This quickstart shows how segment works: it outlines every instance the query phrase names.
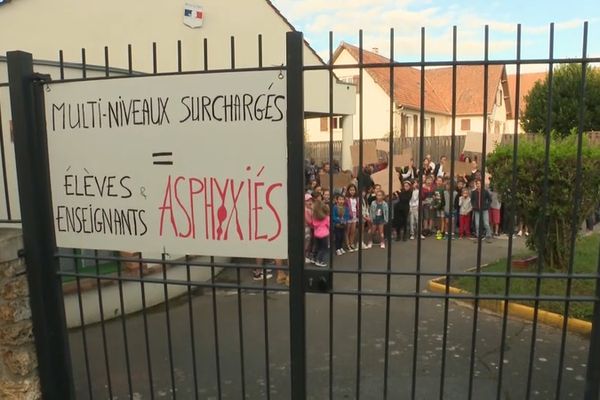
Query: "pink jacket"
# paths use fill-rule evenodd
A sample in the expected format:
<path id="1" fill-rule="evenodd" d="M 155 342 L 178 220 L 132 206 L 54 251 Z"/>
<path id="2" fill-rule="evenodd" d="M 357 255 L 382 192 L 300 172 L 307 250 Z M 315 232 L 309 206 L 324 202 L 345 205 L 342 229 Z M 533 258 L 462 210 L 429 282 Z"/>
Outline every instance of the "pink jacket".
<path id="1" fill-rule="evenodd" d="M 314 226 L 313 225 L 313 216 L 312 209 L 308 208 L 305 207 L 304 212 L 305 226 L 310 227 Z"/>
<path id="2" fill-rule="evenodd" d="M 314 235 L 317 238 L 323 238 L 328 237 L 330 233 L 329 229 L 330 225 L 330 219 L 331 218 L 327 217 L 321 220 L 319 220 L 313 219 Z"/>

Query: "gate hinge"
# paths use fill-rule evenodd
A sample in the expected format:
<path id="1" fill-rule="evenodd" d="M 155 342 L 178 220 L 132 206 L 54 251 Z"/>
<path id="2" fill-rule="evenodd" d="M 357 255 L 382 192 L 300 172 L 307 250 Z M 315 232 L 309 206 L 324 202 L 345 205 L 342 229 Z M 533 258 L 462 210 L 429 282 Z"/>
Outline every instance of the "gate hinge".
<path id="1" fill-rule="evenodd" d="M 31 80 L 37 82 L 48 82 L 52 81 L 51 75 L 50 74 L 34 73 L 33 73 L 31 77 Z"/>

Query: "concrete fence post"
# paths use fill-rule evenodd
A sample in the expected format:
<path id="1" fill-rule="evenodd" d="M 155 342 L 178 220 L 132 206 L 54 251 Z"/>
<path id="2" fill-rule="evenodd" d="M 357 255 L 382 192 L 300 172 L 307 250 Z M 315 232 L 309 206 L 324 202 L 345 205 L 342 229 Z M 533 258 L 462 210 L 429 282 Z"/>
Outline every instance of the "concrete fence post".
<path id="1" fill-rule="evenodd" d="M 0 398 L 10 400 L 32 400 L 41 398 L 40 383 L 38 375 L 37 363 L 32 326 L 27 278 L 25 272 L 25 260 L 18 255 L 23 246 L 22 234 L 20 229 L 0 229 Z"/>

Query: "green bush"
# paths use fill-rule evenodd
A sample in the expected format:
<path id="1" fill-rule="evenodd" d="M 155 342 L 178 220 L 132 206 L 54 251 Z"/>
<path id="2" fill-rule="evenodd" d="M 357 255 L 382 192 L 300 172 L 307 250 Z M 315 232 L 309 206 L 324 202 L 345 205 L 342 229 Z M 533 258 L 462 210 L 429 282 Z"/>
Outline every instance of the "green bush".
<path id="1" fill-rule="evenodd" d="M 544 208 L 544 185 L 545 137 L 537 136 L 519 142 L 515 175 L 516 189 L 512 194 L 513 166 L 513 146 L 507 144 L 498 146 L 488 159 L 487 168 L 492 176 L 493 185 L 503 199 L 507 211 L 515 207 L 516 212 L 528 226 L 532 234 L 527 239 L 527 246 L 531 249 L 539 252 L 543 258 L 545 267 L 555 270 L 567 271 L 570 254 L 571 236 L 574 230 L 578 230 L 587 216 L 597 207 L 600 197 L 600 146 L 591 144 L 584 134 L 583 138 L 581 165 L 581 180 L 578 210 L 575 224 L 573 224 L 577 171 L 577 142 L 578 136 L 574 134 L 563 138 L 555 134 L 550 140 L 547 202 Z"/>

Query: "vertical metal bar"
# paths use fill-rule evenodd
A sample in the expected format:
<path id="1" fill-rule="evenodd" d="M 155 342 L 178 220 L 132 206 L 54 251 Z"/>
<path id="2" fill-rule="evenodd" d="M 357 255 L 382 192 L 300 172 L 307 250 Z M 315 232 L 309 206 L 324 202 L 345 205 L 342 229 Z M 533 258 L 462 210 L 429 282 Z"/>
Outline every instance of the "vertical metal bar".
<path id="1" fill-rule="evenodd" d="M 267 272 L 263 268 L 263 288 L 262 292 L 263 308 L 263 313 L 265 348 L 265 382 L 267 390 L 266 392 L 267 396 L 267 400 L 271 399 L 271 392 L 270 388 L 271 384 L 270 369 L 270 356 L 269 333 L 268 304 L 268 292 L 265 288 L 267 285 Z M 263 48 L 262 35 L 258 34 L 258 67 L 263 69 Z M 280 274 L 279 270 L 275 273 Z M 276 265 L 280 267 L 283 265 Z"/>
<path id="2" fill-rule="evenodd" d="M 449 316 L 450 275 L 452 268 L 452 240 L 454 231 L 455 223 L 453 216 L 455 212 L 454 205 L 455 175 L 456 129 L 456 116 L 457 94 L 456 86 L 457 80 L 457 27 L 453 25 L 452 54 L 452 88 L 451 121 L 451 151 L 450 160 L 451 164 L 450 173 L 451 180 L 450 197 L 450 210 L 448 234 L 447 241 L 446 275 L 445 282 L 445 289 L 443 327 L 442 352 L 439 397 L 440 400 L 444 399 L 445 373 L 447 354 L 448 324 Z M 462 195 L 457 192 L 457 196 Z"/>
<path id="3" fill-rule="evenodd" d="M 597 300 L 594 304 L 594 309 L 592 321 L 592 329 L 587 366 L 584 399 L 587 400 L 598 400 L 600 391 L 600 304 L 598 300 L 600 297 L 600 247 L 599 245 L 598 264 L 596 270 L 597 275 L 595 295 Z"/>
<path id="4" fill-rule="evenodd" d="M 211 256 L 210 260 L 211 266 L 211 274 L 212 296 L 212 302 L 213 324 L 214 336 L 215 356 L 217 383 L 217 398 L 221 400 L 222 396 L 221 377 L 220 357 L 219 336 L 218 324 L 217 303 L 215 281 L 215 265 L 214 256 Z M 207 58 L 205 53 L 205 63 Z"/>
<path id="5" fill-rule="evenodd" d="M 240 364 L 241 386 L 241 393 L 242 399 L 246 397 L 245 367 L 244 337 L 243 334 L 243 307 L 241 285 L 241 273 L 240 268 L 236 268 L 237 294 L 238 322 L 238 331 L 240 354 Z M 231 69 L 235 70 L 236 66 L 235 49 L 235 36 L 230 36 L 230 57 Z M 270 392 L 270 387 L 266 389 Z"/>
<path id="6" fill-rule="evenodd" d="M 82 48 L 81 51 L 81 62 L 82 74 L 82 78 L 87 78 L 87 67 L 86 56 L 86 52 L 85 48 Z"/>
<path id="7" fill-rule="evenodd" d="M 497 400 L 501 400 L 502 396 L 502 392 L 504 365 L 504 356 L 506 349 L 506 340 L 509 302 L 511 287 L 514 222 L 515 224 L 516 203 L 515 198 L 509 198 L 510 203 L 508 204 L 510 216 L 509 228 L 508 249 L 505 284 L 504 299 L 500 353 L 498 364 L 499 368 L 498 375 L 498 383 L 496 396 Z M 517 31 L 516 66 L 516 72 L 514 116 L 513 149 L 512 170 L 511 193 L 516 193 L 516 177 L 519 134 L 518 134 L 520 114 L 520 95 L 521 61 L 521 24 L 517 24 Z M 508 203 L 505 199 L 505 205 Z"/>
<path id="8" fill-rule="evenodd" d="M 388 207 L 389 215 L 392 216 L 392 189 L 394 149 L 394 115 L 395 111 L 394 86 L 394 29 L 390 28 L 390 57 L 389 78 L 390 82 L 389 87 L 389 130 L 390 134 L 388 162 Z M 391 229 L 388 229 L 388 242 L 386 262 L 387 273 L 386 276 L 386 288 L 385 323 L 384 365 L 384 377 L 383 398 L 387 400 L 388 394 L 389 349 L 390 310 L 390 298 L 389 294 L 391 290 L 391 277 L 390 273 L 392 270 L 391 260 L 392 256 L 392 250 Z M 391 226 L 391 222 L 387 226 Z"/>
<path id="9" fill-rule="evenodd" d="M 538 251 L 537 271 L 534 306 L 533 325 L 531 339 L 526 391 L 526 400 L 530 399 L 531 395 L 531 389 L 534 365 L 535 350 L 537 341 L 538 314 L 539 308 L 539 298 L 541 291 L 541 275 L 545 264 L 543 248 L 545 244 L 543 241 L 547 229 L 545 218 L 542 218 L 539 226 L 536 226 L 536 239 Z M 550 23 L 549 50 L 549 69 L 547 81 L 548 83 L 547 111 L 545 135 L 545 149 L 544 172 L 542 200 L 542 215 L 546 215 L 549 193 L 549 165 L 551 136 L 553 97 L 554 35 L 554 23 Z"/>
<path id="10" fill-rule="evenodd" d="M 361 369 L 360 371 L 361 357 L 362 327 L 362 295 L 360 294 L 362 291 L 362 255 L 359 249 L 357 292 L 358 290 L 357 301 L 357 331 L 356 354 L 356 373 L 355 396 L 356 400 L 360 400 Z M 359 90 L 360 94 L 359 101 L 359 160 L 360 168 L 363 169 L 363 136 L 364 132 L 363 103 L 363 76 L 364 70 L 363 63 L 364 59 L 363 48 L 363 32 L 361 28 L 359 32 Z"/>
<path id="11" fill-rule="evenodd" d="M 108 77 L 110 76 L 109 59 L 109 50 L 108 46 L 106 46 L 104 47 L 104 51 L 105 67 L 104 65 L 105 71 L 105 76 Z"/>
<path id="12" fill-rule="evenodd" d="M 424 143 L 425 139 L 424 120 L 425 96 L 425 28 L 421 27 L 421 56 L 420 91 L 420 118 L 419 159 L 421 163 L 421 173 L 419 173 L 419 190 L 422 190 L 424 174 L 422 166 L 422 161 L 424 157 Z M 417 368 L 419 333 L 420 297 L 415 296 L 415 302 L 413 342 L 412 372 L 411 381 L 411 394 L 410 398 L 414 400 L 416 395 L 416 378 Z M 421 240 L 423 216 L 422 207 L 422 196 L 419 194 L 419 216 L 418 221 L 417 244 L 416 270 L 415 281 L 415 294 L 420 293 L 420 279 L 422 251 L 422 240 Z"/>
<path id="13" fill-rule="evenodd" d="M 17 172 L 23 234 L 32 320 L 32 329 L 34 334 L 42 396 L 48 399 L 74 399 L 72 371 L 69 354 L 61 283 L 56 274 L 59 266 L 55 254 L 55 242 L 50 194 L 46 140 L 43 117 L 43 96 L 41 87 L 33 85 L 33 63 L 31 54 L 19 51 L 7 52 L 7 65 L 15 143 L 15 155 L 17 162 Z"/>
<path id="14" fill-rule="evenodd" d="M 59 69 L 60 73 L 59 74 L 60 76 L 60 80 L 64 80 L 64 57 L 63 50 L 59 50 Z"/>
<path id="15" fill-rule="evenodd" d="M 188 311 L 190 328 L 191 348 L 192 370 L 193 374 L 194 398 L 197 400 L 199 399 L 199 395 L 198 391 L 199 387 L 198 382 L 198 373 L 196 359 L 195 329 L 194 322 L 194 316 L 192 300 L 193 298 L 192 292 L 191 271 L 189 263 L 189 256 L 185 255 L 186 265 L 186 278 L 188 283 L 187 288 Z M 182 45 L 181 40 L 177 40 L 177 71 L 182 73 Z"/>
<path id="16" fill-rule="evenodd" d="M 9 221 L 12 220 L 11 206 L 10 201 L 10 194 L 8 184 L 7 171 L 5 153 L 4 138 L 4 134 L 2 128 L 2 111 L 0 108 L 0 160 L 2 168 L 2 172 L 4 193 L 5 202 L 6 206 L 7 218 Z"/>
<path id="17" fill-rule="evenodd" d="M 75 278 L 76 282 L 78 302 L 78 307 L 81 329 L 83 350 L 84 356 L 84 360 L 86 373 L 86 377 L 88 384 L 88 395 L 90 399 L 93 399 L 92 381 L 91 378 L 87 340 L 87 327 L 86 329 L 81 290 L 81 280 L 79 276 L 79 266 L 81 261 L 77 259 L 74 259 L 74 268 L 77 275 Z M 72 254 L 76 253 L 76 249 L 72 249 Z"/>
<path id="18" fill-rule="evenodd" d="M 333 399 L 333 369 L 334 331 L 333 318 L 334 306 L 333 302 L 334 298 L 332 293 L 329 293 L 329 317 L 328 326 L 329 332 L 328 343 L 329 347 L 328 362 L 328 378 L 329 400 Z M 334 53 L 333 48 L 333 33 L 331 30 L 329 33 L 329 112 L 331 117 L 333 111 L 333 57 Z M 331 130 L 330 137 L 330 154 L 329 152 L 330 162 L 333 156 L 333 135 Z M 330 254 L 331 263 L 329 268 L 333 270 L 333 250 Z M 333 186 L 333 179 L 332 170 L 331 168 L 330 181 L 330 190 Z"/>
<path id="19" fill-rule="evenodd" d="M 127 49 L 128 68 L 128 74 L 131 75 L 133 74 L 133 64 L 132 45 L 130 44 L 128 44 Z"/>
<path id="20" fill-rule="evenodd" d="M 189 262 L 189 256 L 187 255 L 185 256 L 186 266 L 186 278 L 188 283 L 187 288 L 188 315 L 190 328 L 191 348 L 192 370 L 193 376 L 194 394 L 194 398 L 197 400 L 199 399 L 198 387 L 199 389 L 198 380 L 198 375 L 196 359 L 196 354 L 195 333 L 193 305 L 192 302 L 193 298 L 192 291 L 191 272 L 191 268 Z"/>
<path id="21" fill-rule="evenodd" d="M 152 44 L 152 60 L 153 70 L 153 74 L 157 74 L 158 73 L 157 62 L 157 44 L 158 43 L 154 42 Z"/>
<path id="22" fill-rule="evenodd" d="M 138 253 L 139 262 L 138 264 L 140 283 L 142 310 L 143 323 L 144 331 L 145 347 L 147 362 L 147 367 L 149 384 L 150 388 L 150 398 L 153 400 L 154 398 L 154 390 L 153 377 L 151 356 L 149 335 L 148 326 L 148 319 L 147 314 L 146 299 L 145 286 L 143 274 L 144 266 L 142 260 L 142 253 Z"/>
<path id="23" fill-rule="evenodd" d="M 165 314 L 167 335 L 168 357 L 170 373 L 172 397 L 174 399 L 176 399 L 176 389 L 175 380 L 174 363 L 172 345 L 171 323 L 170 318 L 170 304 L 168 290 L 167 278 L 166 263 L 164 262 L 166 259 L 166 254 L 163 249 L 161 256 L 162 264 L 161 262 L 162 271 Z"/>
<path id="24" fill-rule="evenodd" d="M 133 400 L 133 390 L 132 385 L 131 366 L 129 352 L 128 336 L 127 331 L 126 316 L 126 312 L 123 291 L 123 281 L 121 280 L 122 274 L 122 264 L 119 259 L 117 262 L 117 274 L 118 282 L 119 298 L 121 313 L 121 320 L 123 337 L 125 356 L 127 379 L 129 398 Z"/>
<path id="25" fill-rule="evenodd" d="M 204 71 L 208 71 L 208 40 L 209 39 L 205 38 L 203 40 L 203 65 Z"/>
<path id="26" fill-rule="evenodd" d="M 479 300 L 481 282 L 482 240 L 481 230 L 483 229 L 483 216 L 484 210 L 482 210 L 485 189 L 485 177 L 488 118 L 488 87 L 489 79 L 488 75 L 489 67 L 489 26 L 486 24 L 484 36 L 484 66 L 483 110 L 482 144 L 481 171 L 481 187 L 479 195 L 479 225 L 479 229 L 476 233 L 477 241 L 476 273 L 475 280 L 475 293 L 471 339 L 470 366 L 468 390 L 468 399 L 471 400 L 473 395 L 475 366 L 475 359 L 477 340 L 477 329 L 479 313 Z"/>
<path id="27" fill-rule="evenodd" d="M 287 143 L 288 163 L 287 174 L 288 196 L 288 258 L 290 277 L 290 334 L 291 356 L 291 400 L 304 400 L 306 396 L 306 338 L 305 325 L 306 321 L 305 306 L 305 294 L 303 288 L 304 275 L 303 232 L 304 220 L 303 207 L 304 153 L 303 144 L 304 122 L 303 47 L 303 36 L 301 32 L 287 32 L 286 37 L 287 104 Z"/>
<path id="28" fill-rule="evenodd" d="M 113 398 L 112 380 L 110 370 L 110 359 L 109 359 L 105 325 L 104 310 L 102 288 L 102 283 L 100 275 L 98 252 L 97 250 L 94 250 L 94 261 L 96 276 L 96 283 L 98 296 L 98 300 L 100 320 L 100 324 L 102 340 L 102 344 L 106 374 L 107 378 L 107 388 L 110 400 Z"/>
<path id="29" fill-rule="evenodd" d="M 582 152 L 584 129 L 584 121 L 586 109 L 585 99 L 586 93 L 586 83 L 588 62 L 584 61 L 581 63 L 582 69 L 580 92 L 578 97 L 579 103 L 579 118 L 577 132 L 577 159 L 574 198 L 573 199 L 572 228 L 569 246 L 571 251 L 569 256 L 568 273 L 566 288 L 566 297 L 563 320 L 559 358 L 557 382 L 555 394 L 557 400 L 559 400 L 562 386 L 563 371 L 567 334 L 570 306 L 570 300 L 572 289 L 572 275 L 574 272 L 574 266 L 575 248 L 578 231 L 577 227 L 579 224 L 578 218 L 580 211 L 582 198 Z M 583 27 L 583 34 L 582 57 L 583 61 L 587 58 L 588 32 L 588 23 L 586 20 Z"/>
<path id="30" fill-rule="evenodd" d="M 178 72 L 182 72 L 182 45 L 181 40 L 178 40 L 177 43 L 177 70 Z"/>

